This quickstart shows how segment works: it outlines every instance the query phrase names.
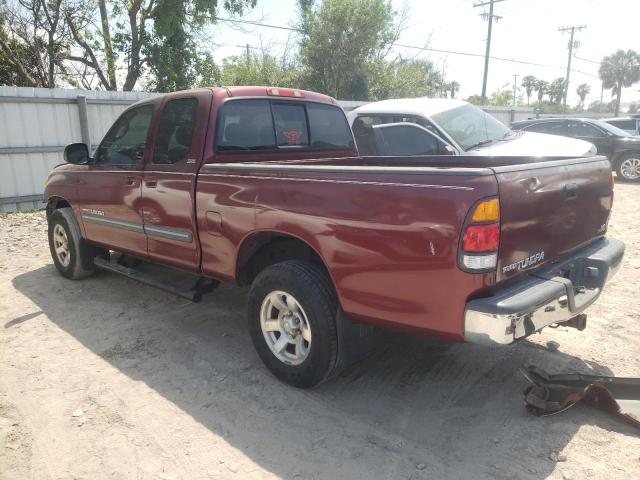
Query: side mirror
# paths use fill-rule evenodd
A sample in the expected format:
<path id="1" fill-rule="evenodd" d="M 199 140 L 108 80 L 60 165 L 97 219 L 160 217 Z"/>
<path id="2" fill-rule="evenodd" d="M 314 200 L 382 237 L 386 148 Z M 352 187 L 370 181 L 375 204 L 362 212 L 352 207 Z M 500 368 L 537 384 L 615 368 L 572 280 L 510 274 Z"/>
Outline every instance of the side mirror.
<path id="1" fill-rule="evenodd" d="M 64 152 L 64 158 L 65 162 L 73 164 L 83 164 L 89 162 L 89 154 L 87 145 L 83 143 L 74 143 L 66 146 Z"/>

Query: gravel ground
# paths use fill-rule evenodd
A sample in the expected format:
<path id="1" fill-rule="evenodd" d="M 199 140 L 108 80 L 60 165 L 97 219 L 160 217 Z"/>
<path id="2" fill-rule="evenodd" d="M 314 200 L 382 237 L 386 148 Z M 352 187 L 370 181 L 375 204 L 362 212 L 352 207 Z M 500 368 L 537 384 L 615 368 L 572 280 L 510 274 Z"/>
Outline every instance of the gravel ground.
<path id="1" fill-rule="evenodd" d="M 261 364 L 249 341 L 244 314 L 246 291 L 224 286 L 197 305 L 104 272 L 81 282 L 65 281 L 54 269 L 46 242 L 46 223 L 42 212 L 0 216 L 0 479 L 317 479 L 424 479 L 428 478 L 619 479 L 640 478 L 640 438 L 638 431 L 597 410 L 580 405 L 560 415 L 540 419 L 525 412 L 521 398 L 526 383 L 517 370 L 522 363 L 534 363 L 552 372 L 571 371 L 640 377 L 640 219 L 638 209 L 640 186 L 619 184 L 609 234 L 627 242 L 627 255 L 623 268 L 590 312 L 587 330 L 549 329 L 516 346 L 498 349 L 436 343 L 425 338 L 403 336 L 390 338 L 384 350 L 311 392 L 296 390 L 276 381 Z M 551 460 L 559 452 L 563 461 Z"/>

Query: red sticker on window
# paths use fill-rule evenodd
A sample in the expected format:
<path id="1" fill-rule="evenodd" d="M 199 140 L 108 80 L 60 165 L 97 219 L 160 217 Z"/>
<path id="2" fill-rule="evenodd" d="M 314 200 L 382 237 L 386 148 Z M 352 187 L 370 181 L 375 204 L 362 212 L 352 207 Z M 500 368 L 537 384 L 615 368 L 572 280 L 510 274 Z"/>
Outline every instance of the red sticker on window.
<path id="1" fill-rule="evenodd" d="M 300 137 L 303 136 L 304 132 L 302 131 L 296 131 L 293 130 L 289 131 L 283 131 L 282 134 L 286 139 L 288 145 L 298 145 L 302 144 Z"/>

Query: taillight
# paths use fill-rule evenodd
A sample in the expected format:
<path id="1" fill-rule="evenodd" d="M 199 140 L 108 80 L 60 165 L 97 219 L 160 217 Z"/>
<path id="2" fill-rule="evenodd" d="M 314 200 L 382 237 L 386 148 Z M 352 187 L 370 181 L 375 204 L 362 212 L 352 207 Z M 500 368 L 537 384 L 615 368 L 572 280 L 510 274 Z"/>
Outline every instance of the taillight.
<path id="1" fill-rule="evenodd" d="M 470 211 L 465 222 L 460 243 L 459 263 L 463 270 L 475 272 L 483 272 L 495 270 L 497 263 L 497 255 L 500 237 L 500 207 L 498 198 L 491 198 L 477 203 Z"/>

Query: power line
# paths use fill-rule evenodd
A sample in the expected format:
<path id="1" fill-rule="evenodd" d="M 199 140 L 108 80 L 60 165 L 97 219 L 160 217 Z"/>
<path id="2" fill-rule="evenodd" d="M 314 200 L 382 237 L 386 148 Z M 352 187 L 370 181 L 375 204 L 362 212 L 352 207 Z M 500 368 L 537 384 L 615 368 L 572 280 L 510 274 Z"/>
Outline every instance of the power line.
<path id="1" fill-rule="evenodd" d="M 398 47 L 438 53 L 474 57 L 481 58 L 486 56 L 478 53 L 445 49 L 441 49 L 404 44 L 395 42 L 391 45 Z M 297 28 L 268 24 L 256 21 L 233 19 L 220 17 L 216 17 L 216 20 L 233 23 L 247 24 L 260 27 L 284 30 L 302 33 L 302 30 Z M 565 68 L 558 65 L 547 64 L 509 58 L 490 56 L 489 59 L 500 61 L 526 65 L 553 68 Z M 574 69 L 571 71 L 579 73 L 596 78 L 599 78 L 595 75 Z M 505 0 L 493 0 L 496 2 Z"/>
<path id="2" fill-rule="evenodd" d="M 483 76 L 482 93 L 481 95 L 483 100 L 486 100 L 486 92 L 488 75 L 492 30 L 492 26 L 495 19 L 496 23 L 501 17 L 494 14 L 494 3 L 505 1 L 503 0 L 490 0 L 487 2 L 477 3 L 472 6 L 475 8 L 489 5 L 489 13 L 483 12 L 481 15 L 482 18 L 488 21 L 488 31 L 485 55 L 485 59 Z"/>
<path id="3" fill-rule="evenodd" d="M 570 39 L 568 47 L 569 50 L 567 67 L 564 92 L 563 99 L 563 105 L 566 107 L 567 98 L 569 86 L 569 82 L 571 69 L 571 62 L 573 55 L 573 51 L 574 47 L 580 46 L 578 42 L 574 42 L 574 35 L 576 30 L 580 31 L 587 27 L 585 25 L 579 25 L 581 26 L 562 27 L 558 29 L 560 32 L 565 33 L 570 32 Z"/>

